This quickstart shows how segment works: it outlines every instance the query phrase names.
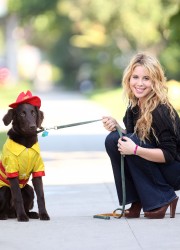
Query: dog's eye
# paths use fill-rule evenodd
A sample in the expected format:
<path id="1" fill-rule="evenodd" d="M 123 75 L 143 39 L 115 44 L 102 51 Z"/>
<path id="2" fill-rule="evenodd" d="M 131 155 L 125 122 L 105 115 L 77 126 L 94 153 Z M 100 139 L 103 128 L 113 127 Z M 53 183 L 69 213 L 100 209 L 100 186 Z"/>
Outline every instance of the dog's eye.
<path id="1" fill-rule="evenodd" d="M 20 115 L 20 116 L 24 117 L 25 116 L 25 112 L 21 112 Z"/>

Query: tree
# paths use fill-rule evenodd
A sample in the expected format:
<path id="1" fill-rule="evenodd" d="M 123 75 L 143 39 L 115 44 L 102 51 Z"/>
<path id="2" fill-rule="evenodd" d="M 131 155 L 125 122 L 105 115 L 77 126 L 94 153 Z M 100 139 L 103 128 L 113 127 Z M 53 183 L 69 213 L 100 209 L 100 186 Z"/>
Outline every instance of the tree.
<path id="1" fill-rule="evenodd" d="M 117 86 L 120 82 L 123 70 L 129 59 L 136 51 L 143 50 L 149 50 L 161 59 L 164 64 L 173 51 L 176 56 L 174 62 L 174 66 L 178 62 L 179 54 L 178 36 L 176 32 L 179 28 L 178 24 L 179 18 L 179 0 L 168 0 L 128 0 L 124 1 L 114 0 L 110 1 L 98 0 L 33 0 L 29 1 L 17 0 L 18 1 L 9 0 L 9 13 L 16 12 L 19 17 L 20 25 L 24 29 L 27 41 L 39 47 L 45 57 L 46 57 L 61 70 L 62 74 L 61 82 L 69 88 L 77 88 L 81 81 L 88 79 L 92 81 L 96 87 L 110 87 Z M 167 66 L 167 75 L 177 77 L 177 71 Z"/>

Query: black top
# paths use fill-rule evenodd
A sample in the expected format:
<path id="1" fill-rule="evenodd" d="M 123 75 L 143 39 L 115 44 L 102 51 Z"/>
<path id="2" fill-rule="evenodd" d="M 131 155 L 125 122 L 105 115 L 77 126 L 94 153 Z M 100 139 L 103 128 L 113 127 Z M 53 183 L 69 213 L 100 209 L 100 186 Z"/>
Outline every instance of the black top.
<path id="1" fill-rule="evenodd" d="M 175 116 L 175 121 L 176 133 L 174 130 L 172 119 L 170 116 L 170 111 L 168 107 L 166 105 L 160 104 L 154 111 L 153 109 L 152 116 L 153 120 L 152 122 L 152 126 L 159 141 L 158 143 L 152 132 L 152 129 L 150 132 L 150 143 L 151 143 L 162 150 L 165 158 L 166 163 L 169 163 L 175 160 L 176 160 L 180 161 L 180 119 L 176 111 L 175 112 L 176 118 Z M 138 119 L 140 114 L 140 110 L 138 106 L 134 107 L 135 108 L 128 107 L 124 116 L 123 121 L 126 127 L 127 133 L 134 133 L 134 128 Z"/>

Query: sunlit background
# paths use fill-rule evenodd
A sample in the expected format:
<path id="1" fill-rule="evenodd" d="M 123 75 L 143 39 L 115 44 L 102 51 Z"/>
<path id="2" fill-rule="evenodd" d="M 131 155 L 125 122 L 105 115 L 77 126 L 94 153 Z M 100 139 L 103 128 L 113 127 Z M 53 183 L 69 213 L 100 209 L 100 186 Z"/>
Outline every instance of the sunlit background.
<path id="1" fill-rule="evenodd" d="M 49 88 L 53 83 L 68 89 L 75 89 L 84 92 L 90 92 L 95 89 L 109 88 L 108 89 L 119 87 L 121 83 L 121 79 L 124 68 L 132 55 L 138 51 L 142 50 L 149 51 L 157 56 L 166 70 L 166 74 L 169 80 L 180 80 L 180 0 L 113 0 L 109 1 L 99 0 L 25 0 L 0 0 L 0 78 L 1 84 L 16 84 L 22 82 L 28 82 L 37 88 L 42 89 Z"/>
<path id="2" fill-rule="evenodd" d="M 180 114 L 180 0 L 0 0 L 0 129 L 0 154 L 7 135 L 8 127 L 4 126 L 1 118 L 6 114 L 9 104 L 15 101 L 19 92 L 29 89 L 42 98 L 42 110 L 46 116 L 44 126 L 58 125 L 102 118 L 105 113 L 104 107 L 116 118 L 122 119 L 126 106 L 123 105 L 121 82 L 123 71 L 132 56 L 139 51 L 147 51 L 157 56 L 164 68 L 168 81 L 169 95 L 173 104 Z M 38 136 L 42 155 L 46 168 L 46 175 L 43 179 L 45 186 L 45 194 L 48 211 L 52 219 L 50 224 L 44 227 L 45 223 L 31 222 L 26 228 L 1 221 L 3 224 L 1 249 L 21 249 L 29 241 L 31 249 L 35 249 L 41 244 L 41 249 L 64 249 L 71 249 L 84 249 L 113 249 L 113 242 L 118 250 L 129 243 L 129 249 L 143 249 L 143 241 L 146 249 L 161 247 L 165 249 L 171 249 L 179 243 L 179 238 L 173 228 L 180 226 L 165 219 L 166 227 L 161 222 L 149 223 L 141 227 L 145 220 L 122 221 L 112 220 L 106 228 L 104 222 L 91 220 L 92 215 L 103 212 L 110 212 L 118 207 L 118 203 L 110 160 L 105 150 L 104 141 L 108 132 L 104 128 L 101 121 L 87 125 L 74 127 L 61 130 L 50 130 L 47 137 Z M 89 98 L 95 102 L 89 102 Z"/>

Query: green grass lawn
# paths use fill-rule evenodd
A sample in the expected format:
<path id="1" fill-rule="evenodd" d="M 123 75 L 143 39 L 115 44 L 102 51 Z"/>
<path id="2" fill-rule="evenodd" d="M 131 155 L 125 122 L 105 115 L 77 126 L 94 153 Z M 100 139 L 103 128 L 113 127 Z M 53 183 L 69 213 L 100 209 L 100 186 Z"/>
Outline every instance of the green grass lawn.
<path id="1" fill-rule="evenodd" d="M 6 86 L 0 85 L 0 108 L 3 108 L 8 107 L 9 104 L 14 102 L 15 101 L 17 97 L 20 92 L 24 91 L 26 92 L 29 88 L 30 90 L 30 88 L 29 84 L 25 83 L 19 83 L 21 84 L 10 86 Z"/>
<path id="2" fill-rule="evenodd" d="M 95 92 L 91 93 L 93 94 L 88 95 L 88 99 L 89 98 L 94 101 L 101 105 L 101 106 L 106 108 L 111 116 L 119 120 L 122 120 L 123 117 L 127 106 L 127 102 L 124 97 L 123 94 L 122 88 L 117 88 L 117 89 L 103 91 Z"/>
<path id="3" fill-rule="evenodd" d="M 2 151 L 2 148 L 7 138 L 7 132 L 0 132 L 0 155 Z"/>

